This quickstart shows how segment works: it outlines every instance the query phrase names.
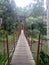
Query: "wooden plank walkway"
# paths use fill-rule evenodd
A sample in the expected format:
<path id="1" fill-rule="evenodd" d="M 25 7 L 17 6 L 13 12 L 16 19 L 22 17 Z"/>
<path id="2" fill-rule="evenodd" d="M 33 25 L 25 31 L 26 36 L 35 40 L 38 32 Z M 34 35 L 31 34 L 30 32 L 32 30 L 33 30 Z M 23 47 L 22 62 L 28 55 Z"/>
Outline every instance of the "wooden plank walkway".
<path id="1" fill-rule="evenodd" d="M 18 41 L 17 44 L 15 51 L 13 55 L 13 57 L 10 65 L 35 65 L 35 63 L 33 59 L 32 54 L 29 47 L 27 40 L 23 32 L 23 30 L 22 30 Z"/>

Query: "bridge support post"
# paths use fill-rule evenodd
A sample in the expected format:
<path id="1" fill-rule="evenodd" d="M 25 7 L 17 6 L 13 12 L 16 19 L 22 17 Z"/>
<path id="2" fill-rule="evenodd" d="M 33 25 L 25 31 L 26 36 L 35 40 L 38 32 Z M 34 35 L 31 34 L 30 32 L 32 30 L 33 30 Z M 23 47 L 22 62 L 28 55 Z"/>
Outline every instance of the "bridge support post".
<path id="1" fill-rule="evenodd" d="M 32 51 L 32 38 L 31 40 L 31 53 Z"/>
<path id="2" fill-rule="evenodd" d="M 36 65 L 38 65 L 39 59 L 40 47 L 40 34 L 39 32 L 39 37 L 38 44 L 37 55 Z"/>
<path id="3" fill-rule="evenodd" d="M 9 54 L 9 50 L 8 39 L 8 34 L 6 34 L 6 39 L 7 49 L 8 61 L 8 65 L 10 65 L 10 61 Z"/>
<path id="4" fill-rule="evenodd" d="M 15 33 L 13 31 L 13 40 L 14 52 L 15 50 Z"/>
<path id="5" fill-rule="evenodd" d="M 3 46 L 4 50 L 3 48 L 4 56 L 4 60 L 5 58 L 5 41 L 3 41 Z M 5 61 L 4 64 L 5 65 Z"/>

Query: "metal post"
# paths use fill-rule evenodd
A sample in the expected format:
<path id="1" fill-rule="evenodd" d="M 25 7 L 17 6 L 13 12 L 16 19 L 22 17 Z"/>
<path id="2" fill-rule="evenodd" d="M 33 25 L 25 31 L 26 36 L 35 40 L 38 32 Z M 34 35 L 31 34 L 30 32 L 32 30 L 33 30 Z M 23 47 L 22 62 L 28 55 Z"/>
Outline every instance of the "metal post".
<path id="1" fill-rule="evenodd" d="M 6 37 L 7 49 L 8 61 L 8 65 L 10 65 L 10 63 L 9 52 L 8 40 L 8 34 L 6 34 Z"/>
<path id="2" fill-rule="evenodd" d="M 39 36 L 38 45 L 37 56 L 36 65 L 38 65 L 39 58 L 40 46 L 40 34 L 39 32 Z"/>

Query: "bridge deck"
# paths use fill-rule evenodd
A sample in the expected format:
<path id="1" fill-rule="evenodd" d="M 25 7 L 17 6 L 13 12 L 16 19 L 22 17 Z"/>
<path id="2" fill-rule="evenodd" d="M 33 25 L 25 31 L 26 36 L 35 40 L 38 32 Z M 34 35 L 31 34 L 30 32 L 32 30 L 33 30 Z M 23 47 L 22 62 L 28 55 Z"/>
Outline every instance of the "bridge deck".
<path id="1" fill-rule="evenodd" d="M 12 62 L 11 60 L 11 65 L 35 65 L 35 63 L 33 59 L 32 54 L 29 47 L 28 43 L 24 34 L 22 30 L 18 41 L 17 44 L 15 51 L 13 55 Z"/>

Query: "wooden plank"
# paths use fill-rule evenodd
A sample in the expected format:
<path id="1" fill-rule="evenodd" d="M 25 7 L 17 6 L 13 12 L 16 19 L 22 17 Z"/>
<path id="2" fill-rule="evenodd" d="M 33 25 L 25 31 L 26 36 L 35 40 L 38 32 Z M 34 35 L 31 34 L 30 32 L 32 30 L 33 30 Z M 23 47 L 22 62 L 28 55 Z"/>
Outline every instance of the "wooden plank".
<path id="1" fill-rule="evenodd" d="M 33 59 L 32 54 L 30 49 L 26 38 L 23 32 L 21 30 L 21 34 L 17 43 L 17 45 L 15 49 L 15 51 L 13 55 L 12 62 L 11 60 L 11 65 L 35 65 L 35 63 Z"/>

